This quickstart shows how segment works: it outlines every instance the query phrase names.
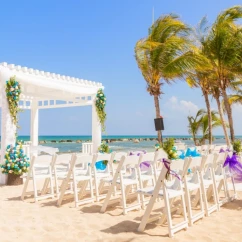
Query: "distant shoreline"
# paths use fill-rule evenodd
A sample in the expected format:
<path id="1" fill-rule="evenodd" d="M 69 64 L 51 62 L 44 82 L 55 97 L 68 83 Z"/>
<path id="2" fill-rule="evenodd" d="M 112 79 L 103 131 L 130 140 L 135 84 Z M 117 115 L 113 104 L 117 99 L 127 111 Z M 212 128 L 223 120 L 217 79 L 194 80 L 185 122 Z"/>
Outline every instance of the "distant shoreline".
<path id="1" fill-rule="evenodd" d="M 40 144 L 61 143 L 76 143 L 91 142 L 91 136 L 79 135 L 74 136 L 70 135 L 58 135 L 60 136 L 52 135 L 41 136 L 43 135 L 39 136 L 39 142 Z M 157 136 L 155 135 L 103 135 L 101 139 L 107 142 L 107 143 L 120 142 L 132 142 L 137 143 L 145 141 L 157 141 Z M 168 138 L 172 137 L 176 140 L 186 141 L 191 140 L 192 140 L 192 136 L 188 135 L 164 135 L 163 138 L 164 140 Z M 27 136 L 20 136 L 19 135 L 18 140 L 28 141 L 30 140 L 30 136 L 25 135 Z M 224 139 L 224 136 L 220 135 L 222 136 L 217 135 L 219 136 L 214 136 L 215 140 L 222 139 Z M 242 138 L 242 136 L 240 137 L 237 138 Z"/>

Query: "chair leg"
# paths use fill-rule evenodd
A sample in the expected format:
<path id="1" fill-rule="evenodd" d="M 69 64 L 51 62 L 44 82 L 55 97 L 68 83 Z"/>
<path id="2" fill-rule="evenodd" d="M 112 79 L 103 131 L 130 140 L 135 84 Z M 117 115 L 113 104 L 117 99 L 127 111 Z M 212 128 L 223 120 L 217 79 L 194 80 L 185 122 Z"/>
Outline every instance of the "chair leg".
<path id="1" fill-rule="evenodd" d="M 109 189 L 103 204 L 101 209 L 100 212 L 103 213 L 105 212 L 108 205 L 109 199 L 110 201 L 111 196 L 114 191 L 114 187 L 116 186 L 116 181 L 113 181 Z"/>
<path id="2" fill-rule="evenodd" d="M 125 190 L 126 190 L 124 186 L 122 184 L 121 186 L 121 192 L 122 200 L 121 201 L 123 209 L 123 213 L 124 215 L 127 214 L 126 207 L 126 194 Z"/>
<path id="3" fill-rule="evenodd" d="M 90 188 L 90 192 L 91 198 L 94 198 L 93 185 L 92 179 L 90 179 L 89 182 Z"/>
<path id="4" fill-rule="evenodd" d="M 140 232 L 143 232 L 147 224 L 152 210 L 157 198 L 157 196 L 152 196 L 146 208 L 145 212 L 143 216 L 140 224 L 138 228 L 139 233 Z"/>
<path id="5" fill-rule="evenodd" d="M 54 197 L 54 188 L 53 183 L 52 176 L 51 174 L 49 179 L 50 183 L 50 192 L 52 196 L 53 199 Z"/>
<path id="6" fill-rule="evenodd" d="M 205 212 L 206 216 L 209 216 L 208 208 L 208 204 L 206 190 L 204 186 L 204 184 L 205 183 L 201 182 L 202 192 L 204 204 Z"/>
<path id="7" fill-rule="evenodd" d="M 34 195 L 34 199 L 36 203 L 38 200 L 38 193 L 36 181 L 34 176 L 33 178 L 33 183 Z"/>
<path id="8" fill-rule="evenodd" d="M 73 183 L 74 193 L 75 207 L 78 207 L 78 202 L 79 200 L 78 195 L 78 191 L 77 187 L 78 183 L 75 178 L 74 176 L 73 179 Z"/>
<path id="9" fill-rule="evenodd" d="M 24 184 L 23 191 L 22 190 L 21 200 L 24 200 L 25 194 L 27 190 L 28 185 L 30 178 L 30 176 L 29 173 Z"/>
<path id="10" fill-rule="evenodd" d="M 164 196 L 165 208 L 164 208 L 166 213 L 167 221 L 168 225 L 169 237 L 173 237 L 174 233 L 173 235 L 172 228 L 172 221 L 171 212 L 169 199 L 166 193 L 167 192 L 164 192 Z"/>
<path id="11" fill-rule="evenodd" d="M 191 202 L 190 191 L 186 188 L 186 184 L 185 186 L 185 200 L 187 205 L 187 209 L 189 221 L 189 226 L 192 226 L 193 224 L 192 219 L 192 215 Z"/>

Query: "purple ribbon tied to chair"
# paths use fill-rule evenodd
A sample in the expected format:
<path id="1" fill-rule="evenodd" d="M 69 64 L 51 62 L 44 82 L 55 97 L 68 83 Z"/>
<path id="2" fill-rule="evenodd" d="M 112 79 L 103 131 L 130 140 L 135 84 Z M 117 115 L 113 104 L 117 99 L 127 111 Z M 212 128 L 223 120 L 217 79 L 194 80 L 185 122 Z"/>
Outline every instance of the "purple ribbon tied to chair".
<path id="1" fill-rule="evenodd" d="M 168 175 L 171 175 L 175 177 L 180 180 L 181 180 L 180 176 L 174 171 L 170 169 L 170 166 L 171 162 L 164 158 L 160 161 L 163 162 L 164 166 L 167 168 L 166 179 L 170 176 Z"/>
<path id="2" fill-rule="evenodd" d="M 145 161 L 141 163 L 140 166 L 141 170 L 143 171 L 147 171 L 149 169 L 150 165 L 151 164 L 147 161 Z M 142 151 L 140 151 L 136 153 L 130 152 L 129 156 L 130 154 L 130 156 L 135 155 L 140 156 L 142 154 L 146 154 L 146 151 L 144 150 Z"/>
<path id="3" fill-rule="evenodd" d="M 233 176 L 234 180 L 237 182 L 242 182 L 242 165 L 239 160 L 239 157 L 235 154 L 237 153 L 233 153 L 233 154 L 230 158 L 228 155 L 225 161 L 223 166 L 225 167 L 228 166 L 230 171 Z"/>

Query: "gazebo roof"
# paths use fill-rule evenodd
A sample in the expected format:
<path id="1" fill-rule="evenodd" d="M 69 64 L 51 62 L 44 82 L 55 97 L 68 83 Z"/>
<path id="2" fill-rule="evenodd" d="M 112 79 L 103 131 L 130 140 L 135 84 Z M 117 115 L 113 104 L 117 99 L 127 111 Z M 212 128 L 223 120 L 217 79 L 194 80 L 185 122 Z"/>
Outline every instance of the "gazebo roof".
<path id="1" fill-rule="evenodd" d="M 20 66 L 20 65 L 9 64 L 5 62 L 0 63 L 0 74 L 5 77 L 8 78 L 15 75 L 17 81 L 21 84 L 22 93 L 21 98 L 22 101 L 30 101 L 35 99 L 40 102 L 48 101 L 48 105 L 39 105 L 46 108 L 55 107 L 57 106 L 50 105 L 50 101 L 55 101 L 55 105 L 58 100 L 64 101 L 68 101 L 69 104 L 76 103 L 82 103 L 82 105 L 90 105 L 90 102 L 88 103 L 97 92 L 98 89 L 105 87 L 100 83 L 63 75 L 42 71 L 35 69 Z M 4 85 L 6 80 L 0 85 Z M 67 105 L 70 106 L 79 106 L 77 105 Z"/>

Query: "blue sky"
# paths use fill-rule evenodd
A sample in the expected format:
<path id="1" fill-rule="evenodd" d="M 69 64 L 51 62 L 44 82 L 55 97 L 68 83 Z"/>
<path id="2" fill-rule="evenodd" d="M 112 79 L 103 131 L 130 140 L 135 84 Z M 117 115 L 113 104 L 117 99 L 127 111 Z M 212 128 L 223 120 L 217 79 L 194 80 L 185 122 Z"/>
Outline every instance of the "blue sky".
<path id="1" fill-rule="evenodd" d="M 211 23 L 221 10 L 241 3 L 241 1 L 212 0 L 187 0 L 179 1 L 171 0 L 167 1 L 155 0 L 124 0 L 120 1 L 106 0 L 94 0 L 90 1 L 78 0 L 51 0 L 34 1 L 28 0 L 10 0 L 1 2 L 0 29 L 1 36 L 0 45 L 0 62 L 6 62 L 43 70 L 100 82 L 104 84 L 108 102 L 106 110 L 108 115 L 107 124 L 107 135 L 121 134 L 155 134 L 153 121 L 155 114 L 153 98 L 146 91 L 146 85 L 134 59 L 134 47 L 137 40 L 147 35 L 147 31 L 152 22 L 152 8 L 155 8 L 155 18 L 170 12 L 179 14 L 184 21 L 195 26 L 203 16 L 207 15 Z M 200 90 L 190 90 L 184 82 L 177 80 L 176 84 L 169 86 L 165 85 L 163 89 L 164 94 L 160 100 L 161 112 L 165 119 L 165 135 L 176 134 L 187 134 L 187 114 L 193 114 L 200 108 L 205 107 Z M 44 135 L 86 135 L 91 134 L 91 107 L 80 107 L 76 108 L 40 110 L 40 121 L 39 134 Z M 29 110 L 21 114 L 19 135 L 29 135 L 30 117 Z M 241 107 L 235 107 L 235 130 L 237 134 L 242 134 L 242 128 L 239 122 L 242 112 Z M 222 130 L 218 129 L 216 134 L 222 134 Z"/>

